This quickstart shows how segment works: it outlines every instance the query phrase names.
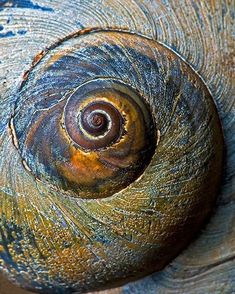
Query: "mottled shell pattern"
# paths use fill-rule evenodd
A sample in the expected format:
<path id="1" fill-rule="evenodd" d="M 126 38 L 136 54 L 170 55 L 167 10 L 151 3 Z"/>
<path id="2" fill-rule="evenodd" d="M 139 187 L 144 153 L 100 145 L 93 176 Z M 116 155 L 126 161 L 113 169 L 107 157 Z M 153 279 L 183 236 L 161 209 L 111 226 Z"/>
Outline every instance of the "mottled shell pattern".
<path id="1" fill-rule="evenodd" d="M 157 271 L 162 271 L 121 289 L 119 293 L 142 293 L 147 286 L 149 294 L 171 287 L 171 279 L 197 278 L 193 284 L 197 292 L 198 273 L 234 258 L 234 235 L 231 231 L 234 212 L 232 197 L 233 169 L 234 107 L 232 96 L 232 79 L 226 67 L 231 57 L 221 52 L 231 52 L 229 37 L 224 35 L 234 14 L 229 9 L 229 3 L 185 1 L 165 1 L 51 1 L 4 1 L 0 6 L 0 21 L 6 18 L 0 37 L 0 71 L 6 81 L 0 85 L 0 270 L 13 282 L 32 291 L 43 293 L 82 293 L 120 285 Z M 199 233 L 216 204 L 216 212 L 200 237 L 185 252 L 181 253 Z M 217 291 L 224 284 L 216 281 L 216 275 L 206 275 L 215 281 L 213 288 Z M 227 223 L 224 235 L 211 233 Z M 234 272 L 232 272 L 227 287 L 234 287 Z M 10 75 L 10 60 L 15 61 Z M 164 277 L 164 273 L 170 273 L 170 279 Z M 176 261 L 164 269 L 178 255 Z M 179 282 L 180 292 L 185 287 Z M 190 283 L 185 291 L 190 294 Z M 221 18 L 224 23 L 219 26 Z"/>

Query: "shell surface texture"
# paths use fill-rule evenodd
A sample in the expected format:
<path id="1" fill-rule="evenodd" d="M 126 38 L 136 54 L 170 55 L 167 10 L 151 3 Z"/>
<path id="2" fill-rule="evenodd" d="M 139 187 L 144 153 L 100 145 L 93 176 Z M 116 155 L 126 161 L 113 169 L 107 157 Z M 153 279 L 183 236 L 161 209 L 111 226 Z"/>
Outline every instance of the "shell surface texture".
<path id="1" fill-rule="evenodd" d="M 235 129 L 234 74 L 232 67 L 234 46 L 232 36 L 235 11 L 232 1 L 154 0 L 150 1 L 99 1 L 74 0 L 70 1 L 22 0 L 0 0 L 0 272 L 10 281 L 20 287 L 36 293 L 85 293 L 107 289 L 107 293 L 129 294 L 182 293 L 233 293 L 235 289 L 235 235 L 234 231 L 235 209 Z M 9 293 L 1 277 L 0 294 Z"/>

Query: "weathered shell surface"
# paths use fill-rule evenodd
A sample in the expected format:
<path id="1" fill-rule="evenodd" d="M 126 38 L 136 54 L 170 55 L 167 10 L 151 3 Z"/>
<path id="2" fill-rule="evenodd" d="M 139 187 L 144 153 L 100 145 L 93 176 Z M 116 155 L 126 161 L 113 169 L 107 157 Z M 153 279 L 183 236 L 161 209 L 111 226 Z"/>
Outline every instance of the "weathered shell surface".
<path id="1" fill-rule="evenodd" d="M 117 27 L 146 35 L 163 43 L 175 51 L 186 60 L 203 79 L 210 90 L 218 108 L 224 132 L 226 148 L 226 158 L 224 180 L 215 213 L 210 222 L 196 241 L 170 265 L 163 271 L 120 289 L 120 293 L 163 293 L 167 292 L 192 293 L 232 293 L 234 286 L 234 253 L 235 249 L 234 232 L 234 133 L 235 121 L 234 123 L 235 106 L 233 96 L 233 75 L 231 69 L 233 46 L 231 36 L 231 26 L 234 16 L 234 10 L 230 1 L 201 1 L 197 3 L 193 1 L 128 1 L 128 5 L 123 1 L 56 1 L 52 3 L 48 1 L 39 1 L 35 2 L 27 1 L 4 1 L 3 8 L 0 12 L 0 22 L 4 25 L 1 34 L 1 48 L 0 71 L 3 78 L 0 86 L 1 90 L 2 107 L 14 93 L 16 84 L 21 82 L 23 73 L 29 68 L 33 58 L 39 52 L 63 37 L 77 30 L 89 27 Z M 13 6 L 8 9 L 4 6 Z M 11 165 L 16 166 L 13 160 Z"/>

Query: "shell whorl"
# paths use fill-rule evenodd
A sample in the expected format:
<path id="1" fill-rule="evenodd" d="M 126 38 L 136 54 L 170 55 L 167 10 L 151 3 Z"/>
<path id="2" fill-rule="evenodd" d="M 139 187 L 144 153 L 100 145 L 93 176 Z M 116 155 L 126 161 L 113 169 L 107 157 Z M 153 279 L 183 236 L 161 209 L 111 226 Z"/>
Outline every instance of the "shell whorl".
<path id="1" fill-rule="evenodd" d="M 11 190 L 17 190 L 17 201 L 8 197 L 9 191 L 4 191 L 1 223 L 6 229 L 9 240 L 14 239 L 14 244 L 19 244 L 21 254 L 13 257 L 13 269 L 9 269 L 3 257 L 3 267 L 10 276 L 21 280 L 21 284 L 32 289 L 36 287 L 48 290 L 53 286 L 55 291 L 82 291 L 111 285 L 117 281 L 121 283 L 133 276 L 161 269 L 188 243 L 201 226 L 212 207 L 217 193 L 221 175 L 223 139 L 217 113 L 210 94 L 205 85 L 193 70 L 177 55 L 159 43 L 144 36 L 123 31 L 95 29 L 74 34 L 60 41 L 42 53 L 26 75 L 20 89 L 13 100 L 8 130 L 13 140 L 19 164 L 13 174 L 20 176 L 15 189 L 11 178 Z M 112 99 L 125 97 L 128 103 L 141 104 L 137 111 L 143 129 L 135 129 L 146 137 L 130 137 L 140 140 L 141 154 L 129 164 L 120 165 L 124 174 L 117 172 L 117 178 L 101 173 L 107 183 L 98 179 L 99 185 L 76 182 L 81 171 L 80 166 L 75 173 L 75 181 L 67 171 L 71 166 L 72 151 L 88 155 L 92 153 L 105 154 L 113 165 L 118 165 L 110 151 L 130 134 L 125 125 L 130 121 L 123 112 L 117 112 L 117 106 Z M 112 116 L 117 123 L 114 134 L 104 146 L 102 140 L 91 146 L 90 141 L 95 139 L 90 113 L 96 114 L 94 122 L 102 125 L 98 141 L 110 131 Z M 89 137 L 89 145 L 73 134 L 75 126 L 86 130 L 81 134 Z M 33 282 L 38 268 L 42 269 L 37 286 Z M 84 97 L 88 102 L 80 111 L 79 104 Z M 23 281 L 17 273 L 27 268 Z M 96 106 L 88 99 L 98 97 Z M 4 250 L 13 246 L 5 241 Z M 113 186 L 120 178 L 121 186 Z M 92 96 L 87 89 L 90 85 L 93 91 Z M 77 157 L 77 163 L 81 163 L 81 157 Z M 137 148 L 140 153 L 138 144 L 132 145 Z M 110 109 L 104 112 L 105 105 Z"/>
<path id="2" fill-rule="evenodd" d="M 53 282 L 63 288 L 56 275 L 67 285 L 68 289 L 91 289 L 110 286 L 114 281 L 121 283 L 130 277 L 160 269 L 170 261 L 188 242 L 201 226 L 214 203 L 221 176 L 223 140 L 219 121 L 212 99 L 205 85 L 190 67 L 171 51 L 155 41 L 139 35 L 121 31 L 96 29 L 75 34 L 48 49 L 32 67 L 25 78 L 18 93 L 10 123 L 13 141 L 31 179 L 37 179 L 38 190 L 44 188 L 43 196 L 28 195 L 38 212 L 30 211 L 29 233 L 35 238 L 41 257 L 34 257 L 36 266 L 46 265 L 47 274 Z M 97 113 L 98 133 L 91 116 Z M 41 286 L 46 290 L 49 283 L 42 277 Z M 52 237 L 53 243 L 45 248 L 44 241 Z M 70 255 L 70 261 L 66 269 L 64 259 Z M 35 198 L 43 202 L 43 207 L 35 203 Z M 60 237 L 61 241 L 55 239 L 55 232 Z M 4 227 L 10 225 L 6 217 Z M 93 280 L 94 272 L 98 277 Z M 52 223 L 56 231 L 51 230 Z M 30 269 L 27 274 L 32 277 Z"/>
<path id="3" fill-rule="evenodd" d="M 48 68 L 46 63 L 46 73 L 41 75 L 33 95 L 29 90 L 30 82 L 23 92 L 15 111 L 12 123 L 20 152 L 24 161 L 37 177 L 41 179 L 46 178 L 50 182 L 65 189 L 74 191 L 73 195 L 83 198 L 98 198 L 113 194 L 126 186 L 137 178 L 148 164 L 154 152 L 156 142 L 154 130 L 154 123 L 149 108 L 136 91 L 120 80 L 111 78 L 94 78 L 74 87 L 84 75 L 93 75 L 93 71 L 98 71 L 91 68 L 91 72 L 85 71 L 88 66 L 85 62 L 80 60 L 78 50 L 78 56 L 72 67 L 74 79 L 70 78 L 71 85 L 66 85 L 68 93 L 61 94 L 61 90 L 56 90 L 54 94 L 44 86 L 44 78 L 51 70 L 55 78 L 51 78 L 52 83 L 64 88 L 64 75 L 57 77 L 57 73 L 62 71 L 66 74 L 63 63 L 67 64 L 71 56 L 65 55 L 58 60 L 59 65 L 53 64 Z M 107 71 L 107 63 L 104 72 L 101 70 L 100 77 Z M 74 68 L 78 68 L 79 73 L 74 73 Z M 29 120 L 24 118 L 30 113 Z M 44 92 L 39 92 L 42 87 Z M 72 75 L 71 71 L 66 75 Z M 53 97 L 51 102 L 49 97 Z"/>

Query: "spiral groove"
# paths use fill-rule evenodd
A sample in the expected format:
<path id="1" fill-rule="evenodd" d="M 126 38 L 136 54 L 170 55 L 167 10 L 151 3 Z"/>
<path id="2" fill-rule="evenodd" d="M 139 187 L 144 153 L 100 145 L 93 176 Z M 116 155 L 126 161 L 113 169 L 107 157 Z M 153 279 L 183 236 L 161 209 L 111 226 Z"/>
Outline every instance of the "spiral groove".
<path id="1" fill-rule="evenodd" d="M 201 226 L 214 204 L 220 182 L 223 152 L 223 137 L 217 113 L 209 92 L 195 72 L 173 52 L 155 41 L 143 36 L 124 31 L 95 29 L 73 34 L 48 49 L 32 67 L 23 82 L 15 103 L 14 113 L 10 121 L 11 132 L 16 149 L 26 168 L 23 173 L 29 175 L 35 190 L 32 194 L 27 193 L 29 204 L 21 203 L 30 222 L 28 235 L 32 234 L 42 255 L 36 257 L 37 250 L 31 254 L 43 269 L 41 276 L 43 288 L 48 289 L 52 282 L 60 289 L 85 291 L 101 287 L 108 287 L 116 282 L 121 284 L 132 277 L 137 277 L 162 268 L 185 247 Z M 44 230 L 45 222 L 50 230 Z M 26 209 L 33 202 L 31 210 Z M 27 260 L 22 256 L 23 264 Z"/>

